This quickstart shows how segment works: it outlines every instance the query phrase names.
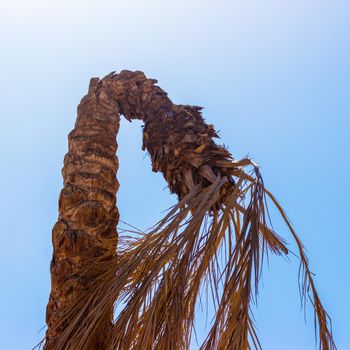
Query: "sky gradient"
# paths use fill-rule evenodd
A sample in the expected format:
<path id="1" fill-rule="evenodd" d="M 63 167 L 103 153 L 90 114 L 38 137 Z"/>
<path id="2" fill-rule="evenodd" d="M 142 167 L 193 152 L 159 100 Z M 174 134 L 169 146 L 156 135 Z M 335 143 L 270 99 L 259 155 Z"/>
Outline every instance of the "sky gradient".
<path id="1" fill-rule="evenodd" d="M 2 81 L 0 88 L 2 134 L 0 140 L 1 153 L 0 210 L 1 227 L 0 264 L 1 281 L 0 296 L 0 350 L 28 350 L 44 336 L 45 310 L 50 288 L 49 265 L 52 253 L 51 230 L 57 218 L 57 202 L 62 183 L 61 170 L 67 147 L 67 135 L 74 125 L 77 104 L 86 92 L 90 78 L 125 69 L 142 70 L 150 77 L 155 78 L 175 103 L 205 106 L 204 117 L 219 130 L 222 141 L 237 158 L 248 155 L 261 165 L 266 185 L 281 202 L 306 246 L 320 296 L 333 320 L 334 337 L 339 350 L 350 349 L 350 259 L 349 205 L 350 153 L 350 2 L 334 0 L 209 1 L 205 0 L 91 1 L 0 0 L 0 70 Z M 264 272 L 258 305 L 255 311 L 258 333 L 265 350 L 302 350 L 315 349 L 312 311 L 308 308 L 305 323 L 298 292 L 298 259 L 293 257 L 288 261 L 272 257 Z M 152 225 L 177 198 L 169 194 L 162 175 L 152 173 L 149 159 L 141 150 L 141 123 L 123 121 L 118 137 L 120 166 L 118 177 L 121 185 L 117 198 L 122 220 L 144 229 Z M 286 228 L 278 220 L 274 223 L 280 234 L 291 242 L 290 249 L 297 251 Z"/>

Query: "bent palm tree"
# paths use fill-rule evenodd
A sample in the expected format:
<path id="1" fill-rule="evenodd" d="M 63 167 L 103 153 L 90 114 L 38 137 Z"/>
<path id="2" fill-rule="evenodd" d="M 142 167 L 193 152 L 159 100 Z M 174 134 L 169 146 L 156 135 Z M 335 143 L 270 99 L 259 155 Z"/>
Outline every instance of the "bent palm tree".
<path id="1" fill-rule="evenodd" d="M 54 227 L 54 253 L 51 271 L 52 287 L 47 316 L 48 329 L 44 349 L 189 349 L 198 298 L 205 285 L 209 286 L 216 311 L 209 333 L 200 349 L 229 349 L 242 350 L 261 347 L 255 331 L 250 308 L 251 299 L 256 297 L 264 254 L 270 252 L 281 255 L 289 254 L 284 242 L 269 225 L 267 201 L 271 201 L 277 208 L 288 226 L 298 245 L 301 261 L 301 291 L 304 298 L 309 297 L 314 307 L 321 350 L 335 349 L 330 327 L 330 320 L 318 297 L 303 246 L 277 201 L 264 186 L 258 167 L 249 159 L 235 160 L 227 150 L 213 141 L 217 136 L 213 126 L 205 123 L 198 107 L 173 104 L 162 89 L 155 85 L 156 81 L 145 77 L 142 72 L 123 71 L 118 74 L 112 73 L 101 80 L 91 79 L 89 91 L 79 106 L 77 123 L 69 138 L 70 142 L 63 172 L 65 186 L 61 193 L 59 222 Z M 162 172 L 171 192 L 177 194 L 179 201 L 147 234 L 139 234 L 130 238 L 120 237 L 116 254 L 117 238 L 115 228 L 118 218 L 115 202 L 117 162 L 115 156 L 116 146 L 115 137 L 119 127 L 119 113 L 129 119 L 143 119 L 143 146 L 151 156 L 153 170 Z M 121 310 L 113 320 L 113 310 L 117 305 Z"/>

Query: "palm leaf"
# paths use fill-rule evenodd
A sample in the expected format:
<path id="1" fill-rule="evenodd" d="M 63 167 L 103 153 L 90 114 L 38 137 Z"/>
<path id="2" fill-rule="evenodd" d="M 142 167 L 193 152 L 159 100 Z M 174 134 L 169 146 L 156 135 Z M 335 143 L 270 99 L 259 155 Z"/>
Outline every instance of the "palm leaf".
<path id="1" fill-rule="evenodd" d="M 282 215 L 295 239 L 300 250 L 302 269 L 302 294 L 310 296 L 314 306 L 319 329 L 320 349 L 325 350 L 334 349 L 329 319 L 318 297 L 305 253 L 300 241 L 276 199 L 265 189 L 258 167 L 246 159 L 235 164 L 236 179 L 234 183 L 218 176 L 213 184 L 205 188 L 197 186 L 176 205 L 168 213 L 151 231 L 133 238 L 121 239 L 117 259 L 107 270 L 103 263 L 96 260 L 92 262 L 97 273 L 95 288 L 88 300 L 82 300 L 68 317 L 75 319 L 62 337 L 62 348 L 73 349 L 85 349 L 90 340 L 89 336 L 102 320 L 105 312 L 112 304 L 121 309 L 112 327 L 109 349 L 189 349 L 194 326 L 195 309 L 201 290 L 209 287 L 213 300 L 217 307 L 214 319 L 208 335 L 201 347 L 202 350 L 217 349 L 261 349 L 251 313 L 251 301 L 256 298 L 264 254 L 270 252 L 281 255 L 288 253 L 285 243 L 267 224 L 266 196 L 270 198 Z M 224 265 L 218 262 L 218 255 L 226 249 Z M 241 169 L 253 165 L 254 177 Z M 84 305 L 89 305 L 89 315 L 84 314 Z M 220 284 L 222 291 L 219 296 Z"/>

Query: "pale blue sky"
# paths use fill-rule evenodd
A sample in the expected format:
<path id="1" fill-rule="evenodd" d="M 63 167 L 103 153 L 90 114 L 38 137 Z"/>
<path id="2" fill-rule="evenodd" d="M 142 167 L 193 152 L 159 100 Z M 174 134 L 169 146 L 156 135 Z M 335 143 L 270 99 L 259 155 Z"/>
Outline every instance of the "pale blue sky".
<path id="1" fill-rule="evenodd" d="M 334 0 L 217 1 L 193 0 L 160 1 L 22 0 L 0 0 L 0 89 L 2 134 L 0 139 L 1 155 L 0 208 L 1 230 L 0 261 L 1 284 L 0 293 L 0 350 L 29 350 L 45 333 L 38 330 L 45 325 L 45 309 L 50 288 L 49 267 L 51 256 L 51 229 L 57 218 L 57 198 L 62 185 L 60 170 L 67 147 L 67 135 L 74 125 L 77 104 L 87 89 L 89 78 L 124 69 L 143 70 L 148 76 L 159 80 L 159 85 L 168 92 L 174 102 L 204 106 L 204 117 L 219 130 L 223 141 L 237 158 L 248 154 L 261 165 L 266 185 L 279 199 L 306 245 L 321 297 L 333 320 L 333 330 L 339 350 L 350 350 L 350 260 L 349 203 L 350 155 L 350 46 L 350 2 Z M 290 262 L 272 257 L 269 269 L 265 269 L 258 307 L 255 313 L 260 337 L 265 350 L 306 350 L 315 348 L 312 314 L 309 308 L 305 323 L 299 300 L 297 278 L 298 260 L 292 257 Z M 149 160 L 141 150 L 141 124 L 123 121 L 119 138 L 120 169 L 118 177 L 121 184 L 118 201 L 122 219 L 144 229 L 152 224 L 175 199 L 169 194 L 161 175 L 151 173 Z M 291 240 L 286 229 L 276 221 L 282 235 Z"/>

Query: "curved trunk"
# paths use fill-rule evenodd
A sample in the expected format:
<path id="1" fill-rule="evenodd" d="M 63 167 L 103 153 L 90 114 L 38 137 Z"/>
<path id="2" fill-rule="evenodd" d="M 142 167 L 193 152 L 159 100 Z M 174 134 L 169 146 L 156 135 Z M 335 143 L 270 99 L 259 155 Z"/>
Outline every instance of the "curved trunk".
<path id="1" fill-rule="evenodd" d="M 231 159 L 229 152 L 214 143 L 212 139 L 217 136 L 213 126 L 205 123 L 199 111 L 202 107 L 177 105 L 173 104 L 164 91 L 155 85 L 156 80 L 146 78 L 142 72 L 123 71 L 119 74 L 110 74 L 101 80 L 97 78 L 91 79 L 88 93 L 82 100 L 78 107 L 78 115 L 74 130 L 69 135 L 69 150 L 65 157 L 63 170 L 64 186 L 59 198 L 59 219 L 53 229 L 53 256 L 51 264 L 51 290 L 46 317 L 48 328 L 46 336 L 45 350 L 55 349 L 57 339 L 68 324 L 63 321 L 74 300 L 82 299 L 89 294 L 89 284 L 96 279 L 92 271 L 89 275 L 88 267 L 94 257 L 106 256 L 106 260 L 115 255 L 116 241 L 110 241 L 111 236 L 116 235 L 116 227 L 118 220 L 118 212 L 115 204 L 118 185 L 116 178 L 118 163 L 116 155 L 117 146 L 116 137 L 119 127 L 119 112 L 129 120 L 140 119 L 145 122 L 143 144 L 143 149 L 147 149 L 152 158 L 153 171 L 162 171 L 171 191 L 181 198 L 200 182 L 205 187 L 215 180 L 217 174 L 228 175 L 232 169 L 218 166 L 220 163 Z M 96 331 L 97 348 L 101 348 L 100 342 L 104 342 L 107 326 Z M 113 311 L 111 307 L 106 318 L 106 325 L 111 322 Z"/>

